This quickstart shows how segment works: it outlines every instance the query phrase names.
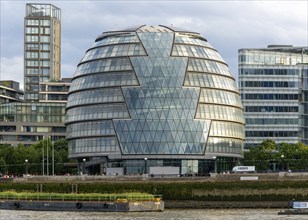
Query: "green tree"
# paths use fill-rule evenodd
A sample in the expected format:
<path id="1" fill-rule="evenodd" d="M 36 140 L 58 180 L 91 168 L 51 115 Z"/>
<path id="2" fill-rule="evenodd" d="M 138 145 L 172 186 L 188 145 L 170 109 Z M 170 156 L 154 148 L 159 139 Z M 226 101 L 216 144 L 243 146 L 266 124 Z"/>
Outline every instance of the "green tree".
<path id="1" fill-rule="evenodd" d="M 265 140 L 257 147 L 253 147 L 247 152 L 245 152 L 243 163 L 246 165 L 255 165 L 257 170 L 266 170 L 270 169 L 275 170 L 308 170 L 308 147 L 302 143 L 291 144 L 287 143 L 283 143 L 277 144 L 272 140 Z"/>
<path id="2" fill-rule="evenodd" d="M 7 170 L 6 163 L 3 157 L 0 157 L 0 172 L 2 175 L 7 174 L 7 171 L 6 168 Z"/>

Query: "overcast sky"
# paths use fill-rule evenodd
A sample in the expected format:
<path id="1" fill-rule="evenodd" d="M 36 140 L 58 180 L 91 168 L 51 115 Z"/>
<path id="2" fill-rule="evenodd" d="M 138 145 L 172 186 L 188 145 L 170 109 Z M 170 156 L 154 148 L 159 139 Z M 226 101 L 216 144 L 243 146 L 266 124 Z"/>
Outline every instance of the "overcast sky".
<path id="1" fill-rule="evenodd" d="M 141 24 L 154 25 L 171 25 L 200 33 L 217 50 L 228 64 L 233 74 L 237 79 L 237 54 L 239 48 L 258 48 L 273 44 L 285 44 L 297 46 L 308 46 L 308 0 L 301 0 L 279 1 L 275 0 L 259 1 L 245 0 L 239 1 L 223 0 L 175 1 L 103 1 L 75 1 L 71 0 L 63 1 L 36 1 L 0 0 L 1 23 L 0 68 L 0 80 L 14 80 L 20 82 L 23 88 L 23 30 L 26 3 L 50 3 L 62 9 L 62 64 L 61 71 L 62 77 L 72 77 L 77 65 L 88 48 L 93 44 L 96 37 L 103 32 Z"/>

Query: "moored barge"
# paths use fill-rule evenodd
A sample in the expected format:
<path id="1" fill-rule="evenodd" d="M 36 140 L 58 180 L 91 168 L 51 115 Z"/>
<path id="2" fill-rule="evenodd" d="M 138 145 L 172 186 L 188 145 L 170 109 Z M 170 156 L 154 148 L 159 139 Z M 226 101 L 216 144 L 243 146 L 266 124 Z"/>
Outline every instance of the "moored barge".
<path id="1" fill-rule="evenodd" d="M 106 196 L 102 197 L 80 197 L 76 196 L 74 200 L 66 198 L 64 196 L 60 197 L 53 194 L 54 197 L 49 196 L 45 196 L 35 197 L 35 195 L 24 197 L 26 196 L 18 196 L 12 197 L 6 196 L 6 197 L 0 194 L 0 209 L 13 210 L 21 210 L 44 211 L 70 211 L 93 212 L 136 212 L 159 211 L 164 211 L 164 201 L 162 201 L 160 197 L 154 196 L 151 198 L 130 197 L 124 198 L 121 195 L 120 198 L 116 196 L 111 196 L 106 200 Z"/>

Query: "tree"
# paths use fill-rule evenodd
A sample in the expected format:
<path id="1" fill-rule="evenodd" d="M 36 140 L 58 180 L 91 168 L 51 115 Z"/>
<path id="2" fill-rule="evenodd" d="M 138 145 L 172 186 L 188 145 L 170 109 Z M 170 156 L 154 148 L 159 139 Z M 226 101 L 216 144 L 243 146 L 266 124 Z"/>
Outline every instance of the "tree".
<path id="1" fill-rule="evenodd" d="M 257 147 L 250 148 L 249 152 L 245 152 L 243 164 L 248 165 L 255 165 L 257 170 L 266 170 L 270 169 L 275 170 L 307 170 L 308 166 L 308 147 L 302 143 L 291 144 L 287 143 L 283 143 L 277 144 L 272 140 L 265 140 Z"/>
<path id="2" fill-rule="evenodd" d="M 5 174 L 7 174 L 7 170 L 6 163 L 3 157 L 0 157 L 0 175 L 1 173 L 0 177 Z"/>

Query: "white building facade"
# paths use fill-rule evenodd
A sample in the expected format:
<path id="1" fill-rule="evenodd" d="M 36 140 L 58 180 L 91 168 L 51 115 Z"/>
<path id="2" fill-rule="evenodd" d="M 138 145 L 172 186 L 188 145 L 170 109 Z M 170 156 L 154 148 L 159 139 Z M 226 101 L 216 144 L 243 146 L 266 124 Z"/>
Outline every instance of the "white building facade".
<path id="1" fill-rule="evenodd" d="M 306 83 L 303 87 L 303 79 L 307 77 L 308 57 L 308 47 L 294 47 L 290 45 L 270 45 L 266 48 L 250 49 L 239 49 L 239 86 L 244 109 L 245 127 L 245 148 L 249 148 L 260 144 L 263 140 L 270 139 L 278 143 L 284 142 L 289 143 L 305 142 L 305 127 L 308 123 L 304 123 L 305 113 L 305 100 L 303 95 L 307 88 Z"/>

